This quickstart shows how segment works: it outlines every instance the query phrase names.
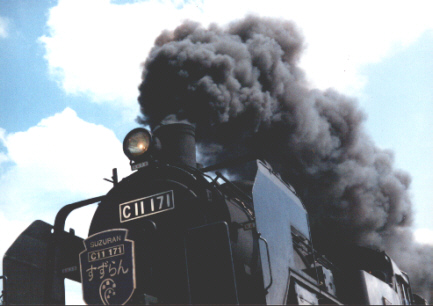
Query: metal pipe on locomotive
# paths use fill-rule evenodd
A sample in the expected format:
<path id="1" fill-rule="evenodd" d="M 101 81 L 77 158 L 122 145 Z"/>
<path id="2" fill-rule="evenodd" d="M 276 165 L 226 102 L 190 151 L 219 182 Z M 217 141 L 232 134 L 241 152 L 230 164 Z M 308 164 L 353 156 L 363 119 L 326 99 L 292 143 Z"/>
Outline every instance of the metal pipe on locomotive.
<path id="1" fill-rule="evenodd" d="M 426 303 L 422 298 L 412 293 L 408 276 L 398 268 L 394 261 L 385 253 L 360 246 L 348 245 L 327 255 L 332 261 L 314 251 L 307 211 L 293 188 L 279 177 L 265 161 L 256 160 L 255 182 L 232 182 L 219 172 L 211 176 L 206 174 L 207 170 L 215 170 L 218 166 L 201 169 L 196 167 L 195 128 L 189 124 L 178 123 L 158 126 L 151 133 L 141 128 L 131 131 L 125 138 L 124 151 L 130 160 L 134 173 L 118 182 L 117 172 L 113 171 L 113 188 L 104 196 L 67 205 L 60 210 L 53 226 L 37 220 L 23 232 L 5 254 L 3 261 L 3 271 L 8 280 L 5 290 L 10 304 L 65 304 L 64 278 L 82 283 L 84 301 L 89 304 L 173 304 L 409 304 Z M 99 201 L 86 239 L 78 238 L 73 231 L 65 232 L 64 225 L 68 214 L 73 210 Z"/>

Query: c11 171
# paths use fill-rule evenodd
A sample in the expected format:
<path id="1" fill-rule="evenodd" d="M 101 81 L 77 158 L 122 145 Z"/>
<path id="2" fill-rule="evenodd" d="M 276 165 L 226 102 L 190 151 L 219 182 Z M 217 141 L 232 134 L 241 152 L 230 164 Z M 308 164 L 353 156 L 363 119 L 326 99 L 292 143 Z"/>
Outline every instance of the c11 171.
<path id="1" fill-rule="evenodd" d="M 95 251 L 92 251 L 88 253 L 88 262 L 92 262 L 112 257 L 124 254 L 124 246 L 125 245 L 121 244 L 104 249 Z"/>
<path id="2" fill-rule="evenodd" d="M 173 190 L 163 192 L 149 196 L 137 199 L 123 203 L 119 205 L 119 212 L 120 222 L 122 223 L 149 216 L 155 214 L 174 209 L 174 199 Z"/>

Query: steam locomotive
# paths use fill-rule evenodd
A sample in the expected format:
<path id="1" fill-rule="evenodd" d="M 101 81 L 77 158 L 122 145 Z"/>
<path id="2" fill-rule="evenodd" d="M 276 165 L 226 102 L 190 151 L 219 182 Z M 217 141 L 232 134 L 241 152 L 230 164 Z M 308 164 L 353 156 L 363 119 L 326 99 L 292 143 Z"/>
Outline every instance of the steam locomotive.
<path id="1" fill-rule="evenodd" d="M 130 160 L 134 173 L 119 182 L 113 169 L 113 187 L 107 195 L 67 205 L 58 212 L 54 226 L 37 220 L 23 232 L 5 254 L 3 261 L 5 303 L 11 304 L 65 304 L 64 278 L 81 282 L 84 301 L 89 304 L 284 304 L 425 304 L 425 300 L 412 293 L 409 278 L 386 253 L 360 246 L 348 245 L 324 257 L 313 248 L 307 211 L 293 188 L 279 177 L 265 161 L 255 160 L 256 173 L 254 181 L 231 181 L 218 171 L 223 165 L 217 165 L 206 168 L 197 167 L 194 126 L 182 123 L 159 125 L 152 133 L 141 127 L 132 131 L 124 139 L 124 151 Z M 88 238 L 84 239 L 76 236 L 73 230 L 64 231 L 65 220 L 70 212 L 78 208 L 100 202 L 90 225 Z"/>

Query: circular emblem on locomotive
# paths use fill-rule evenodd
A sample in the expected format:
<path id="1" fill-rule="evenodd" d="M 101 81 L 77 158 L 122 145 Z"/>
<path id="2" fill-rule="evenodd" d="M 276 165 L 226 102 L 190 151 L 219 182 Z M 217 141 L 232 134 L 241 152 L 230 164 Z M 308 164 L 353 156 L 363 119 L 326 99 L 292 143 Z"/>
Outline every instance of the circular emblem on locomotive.
<path id="1" fill-rule="evenodd" d="M 116 295 L 116 283 L 111 279 L 107 279 L 103 281 L 100 286 L 100 295 L 101 299 L 105 305 L 107 305 L 111 304 L 110 302 L 113 296 Z"/>
<path id="2" fill-rule="evenodd" d="M 128 229 L 112 229 L 97 233 L 84 240 L 85 250 L 80 253 L 80 264 L 83 295 L 84 301 L 88 304 L 102 304 L 106 305 L 115 304 L 125 304 L 131 298 L 136 287 L 135 272 L 134 249 L 134 241 L 126 239 Z"/>

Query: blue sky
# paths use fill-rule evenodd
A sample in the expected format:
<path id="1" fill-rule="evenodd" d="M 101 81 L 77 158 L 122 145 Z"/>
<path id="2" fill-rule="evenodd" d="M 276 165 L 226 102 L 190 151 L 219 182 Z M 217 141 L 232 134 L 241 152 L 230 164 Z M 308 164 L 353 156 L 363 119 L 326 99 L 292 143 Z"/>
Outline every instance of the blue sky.
<path id="1" fill-rule="evenodd" d="M 377 144 L 385 148 L 389 148 L 394 151 L 396 163 L 398 167 L 407 171 L 412 175 L 412 195 L 416 214 L 415 227 L 433 229 L 433 217 L 431 184 L 433 180 L 433 136 L 431 132 L 433 128 L 433 73 L 433 34 L 431 30 L 425 32 L 412 44 L 406 48 L 402 49 L 385 59 L 381 63 L 368 65 L 364 68 L 369 80 L 364 90 L 366 97 L 360 101 L 368 115 L 367 127 Z"/>
<path id="2" fill-rule="evenodd" d="M 293 20 L 305 36 L 307 48 L 301 61 L 312 87 L 323 89 L 331 87 L 356 98 L 368 117 L 365 126 L 377 145 L 394 151 L 396 166 L 412 174 L 411 190 L 415 214 L 414 230 L 418 241 L 433 243 L 433 191 L 429 185 L 433 182 L 433 61 L 433 26 L 428 1 L 413 1 L 406 3 L 391 1 L 264 1 L 194 0 L 183 2 L 179 0 L 149 1 L 69 0 L 52 1 L 0 0 L 0 194 L 0 230 L 11 234 L 2 238 L 0 254 L 33 219 L 41 219 L 52 224 L 56 213 L 64 204 L 105 193 L 112 187 L 101 178 L 111 177 L 111 168 L 118 167 L 121 178 L 130 173 L 127 159 L 123 155 L 121 144 L 126 133 L 137 125 L 134 119 L 138 114 L 137 87 L 140 81 L 140 65 L 146 58 L 156 36 L 164 29 L 172 29 L 188 18 L 207 25 L 212 22 L 224 25 L 249 13 Z M 92 209 L 71 216 L 68 226 L 76 228 L 81 237 L 86 235 L 86 223 L 90 220 Z"/>

